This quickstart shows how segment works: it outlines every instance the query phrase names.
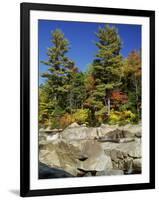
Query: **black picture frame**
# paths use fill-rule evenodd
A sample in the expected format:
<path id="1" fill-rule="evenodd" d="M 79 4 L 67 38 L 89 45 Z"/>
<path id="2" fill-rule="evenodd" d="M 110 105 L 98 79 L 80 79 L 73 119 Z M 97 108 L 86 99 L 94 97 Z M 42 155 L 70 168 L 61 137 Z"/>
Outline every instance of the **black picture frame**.
<path id="1" fill-rule="evenodd" d="M 143 10 L 119 9 L 113 8 L 91 7 L 64 5 L 34 4 L 36 3 L 21 3 L 20 7 L 21 15 L 20 19 L 21 21 L 21 63 L 20 61 L 21 69 L 21 83 L 20 81 L 21 89 L 20 88 L 21 96 L 21 114 L 20 131 L 21 133 L 20 148 L 20 195 L 23 197 L 34 196 L 67 194 L 86 193 L 106 192 L 113 191 L 135 190 L 146 189 L 151 189 L 155 188 L 155 11 Z M 150 42 L 150 72 L 149 76 L 150 80 L 150 118 L 149 116 L 150 128 L 149 133 L 150 139 L 149 143 L 150 147 L 150 161 L 149 165 L 150 169 L 150 179 L 148 183 L 125 184 L 115 185 L 106 185 L 98 186 L 82 187 L 51 189 L 43 189 L 31 190 L 30 187 L 30 89 L 31 91 L 30 84 L 30 37 L 29 33 L 30 29 L 30 10 L 47 11 L 74 12 L 79 13 L 90 13 L 103 14 L 114 15 L 133 16 L 148 17 L 150 20 L 150 37 L 148 38 Z"/>

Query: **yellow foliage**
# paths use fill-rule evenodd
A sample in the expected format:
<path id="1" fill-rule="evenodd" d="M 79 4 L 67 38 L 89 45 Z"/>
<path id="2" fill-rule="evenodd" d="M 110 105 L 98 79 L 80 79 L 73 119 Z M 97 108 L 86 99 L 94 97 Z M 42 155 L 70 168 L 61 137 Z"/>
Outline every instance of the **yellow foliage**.
<path id="1" fill-rule="evenodd" d="M 129 110 L 124 111 L 122 112 L 111 110 L 109 118 L 109 123 L 112 124 L 118 124 L 116 123 L 123 124 L 130 123 L 134 121 L 136 117 L 136 115 Z"/>
<path id="2" fill-rule="evenodd" d="M 89 115 L 89 109 L 78 109 L 73 115 L 73 117 L 77 123 L 82 124 L 82 123 L 86 123 L 88 121 Z"/>
<path id="3" fill-rule="evenodd" d="M 76 112 L 72 114 L 66 113 L 60 118 L 59 123 L 61 128 L 64 128 L 70 125 L 71 123 L 76 122 L 80 124 L 86 123 L 87 124 L 89 116 L 89 109 L 79 109 L 77 110 L 76 111 Z"/>

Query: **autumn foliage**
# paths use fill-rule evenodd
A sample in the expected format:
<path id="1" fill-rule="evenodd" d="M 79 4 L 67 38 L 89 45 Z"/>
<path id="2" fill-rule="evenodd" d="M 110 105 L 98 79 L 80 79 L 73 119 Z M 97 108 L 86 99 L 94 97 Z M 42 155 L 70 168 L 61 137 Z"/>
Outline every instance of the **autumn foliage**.
<path id="1" fill-rule="evenodd" d="M 55 30 L 52 32 L 51 39 L 52 46 L 48 49 L 46 53 L 48 57 L 46 61 L 41 62 L 48 67 L 45 73 L 41 74 L 44 79 L 45 77 L 45 82 L 39 86 L 39 122 L 40 126 L 48 126 L 49 123 L 54 128 L 60 127 L 63 128 L 74 122 L 81 124 L 86 124 L 89 126 L 97 126 L 103 123 L 117 124 L 128 123 L 137 123 L 141 118 L 142 101 L 141 96 L 141 74 L 142 70 L 141 61 L 141 52 L 136 51 L 134 50 L 130 52 L 128 56 L 124 58 L 121 53 L 122 43 L 120 36 L 115 26 L 107 26 L 100 28 L 96 31 L 96 44 L 97 50 L 94 54 L 94 58 L 85 72 L 81 72 L 79 68 L 76 66 L 75 62 L 68 57 L 67 54 L 70 49 L 70 44 L 61 30 Z"/>

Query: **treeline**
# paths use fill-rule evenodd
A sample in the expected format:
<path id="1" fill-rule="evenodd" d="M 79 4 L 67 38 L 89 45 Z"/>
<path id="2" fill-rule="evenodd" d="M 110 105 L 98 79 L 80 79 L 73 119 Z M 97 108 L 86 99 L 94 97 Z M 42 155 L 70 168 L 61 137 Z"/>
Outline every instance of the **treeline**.
<path id="1" fill-rule="evenodd" d="M 73 122 L 76 122 L 80 124 L 84 123 L 89 126 L 98 126 L 103 123 L 116 124 L 137 123 L 141 118 L 141 56 L 140 52 L 132 51 L 127 58 L 123 58 L 121 54 L 122 42 L 116 28 L 107 25 L 103 28 L 99 28 L 96 36 L 98 40 L 96 44 L 98 48 L 95 59 L 92 62 L 86 72 L 81 72 L 76 65 L 74 61 L 67 57 L 67 53 L 70 49 L 69 42 L 65 37 L 61 30 L 56 30 L 52 32 L 51 38 L 52 46 L 47 51 L 48 60 L 41 62 L 47 66 L 47 71 L 41 75 L 47 80 L 39 86 L 39 122 L 40 126 L 49 126 L 53 128 L 64 128 Z"/>

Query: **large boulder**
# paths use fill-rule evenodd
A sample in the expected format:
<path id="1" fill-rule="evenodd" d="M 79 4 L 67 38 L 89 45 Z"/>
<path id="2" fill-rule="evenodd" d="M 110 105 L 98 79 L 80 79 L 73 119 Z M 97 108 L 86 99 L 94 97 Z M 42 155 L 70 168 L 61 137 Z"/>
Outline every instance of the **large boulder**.
<path id="1" fill-rule="evenodd" d="M 102 124 L 98 129 L 98 131 L 100 135 L 100 136 L 104 136 L 109 137 L 114 139 L 115 138 L 126 138 L 137 137 L 141 137 L 141 124 L 136 125 L 128 124 L 124 126 L 114 125 Z"/>
<path id="2" fill-rule="evenodd" d="M 84 140 L 76 142 L 77 146 L 67 143 L 69 142 L 64 140 L 60 140 L 55 142 L 46 143 L 40 148 L 39 157 L 40 162 L 47 164 L 48 166 L 56 168 L 61 169 L 75 176 L 79 175 L 81 171 L 86 172 L 92 172 L 103 171 L 112 169 L 112 165 L 111 158 L 105 154 L 103 149 L 102 147 L 97 141 L 93 140 Z"/>
<path id="3" fill-rule="evenodd" d="M 97 137 L 97 133 L 96 128 L 91 128 L 91 127 L 89 128 L 84 126 L 80 126 L 78 127 L 68 127 L 61 133 L 61 137 L 66 140 L 80 140 L 95 139 L 93 138 Z"/>
<path id="4" fill-rule="evenodd" d="M 103 140 L 118 141 L 121 139 L 126 138 L 133 138 L 137 137 L 140 138 L 141 136 L 141 125 L 127 125 L 123 126 L 113 125 L 105 125 L 103 124 L 99 127 L 86 127 L 85 125 L 81 125 L 81 126 L 74 122 L 74 123 L 68 126 L 65 130 L 61 132 L 61 136 L 63 139 L 70 140 L 81 140 L 86 139 L 84 140 L 91 139 L 100 139 L 102 138 Z"/>
<path id="5" fill-rule="evenodd" d="M 139 133 L 140 132 L 141 134 L 142 128 L 141 123 L 139 124 L 134 125 L 136 124 L 128 124 L 122 127 L 121 128 L 126 131 L 128 131 L 135 134 L 135 133 Z"/>
<path id="6" fill-rule="evenodd" d="M 79 169 L 87 172 L 90 171 L 101 171 L 108 170 L 112 169 L 112 163 L 110 157 L 105 154 L 103 149 L 99 143 L 97 141 L 93 140 L 89 140 L 84 143 L 83 144 L 81 151 L 82 152 L 89 157 L 88 158 L 88 159 L 80 163 Z"/>
<path id="7" fill-rule="evenodd" d="M 76 176 L 78 172 L 78 168 L 81 156 L 81 153 L 79 149 L 70 144 L 63 140 L 58 140 L 58 141 L 50 143 L 44 144 L 39 153 L 39 160 L 44 163 L 50 166 L 51 167 L 59 168 L 64 170 L 75 176 Z"/>
<path id="8" fill-rule="evenodd" d="M 134 137 L 134 133 L 131 132 L 126 130 L 118 129 L 118 128 L 116 129 L 108 132 L 107 129 L 104 134 L 103 132 L 103 135 L 100 139 L 100 137 L 98 138 L 102 141 L 119 142 L 120 142 L 121 139 L 126 138 L 132 138 Z"/>
<path id="9" fill-rule="evenodd" d="M 142 158 L 141 149 L 141 143 L 136 141 L 132 142 L 126 143 L 115 144 L 117 145 L 111 144 L 107 145 L 106 143 L 103 147 L 107 156 L 110 156 L 111 160 L 112 160 L 113 168 L 116 169 L 122 170 L 129 174 L 137 171 L 140 172 L 141 172 L 141 156 Z"/>
<path id="10" fill-rule="evenodd" d="M 119 150 L 128 154 L 128 156 L 134 159 L 136 158 L 140 158 L 142 157 L 141 146 L 141 142 L 137 141 L 133 141 L 135 142 L 125 143 L 119 144 L 117 149 L 119 149 Z"/>
<path id="11" fill-rule="evenodd" d="M 71 124 L 66 128 L 76 128 L 81 126 L 77 123 L 75 122 Z"/>
<path id="12" fill-rule="evenodd" d="M 87 172 L 88 171 L 103 171 L 108 170 L 112 168 L 112 163 L 110 157 L 103 154 L 101 155 L 100 155 L 97 157 L 88 157 L 88 159 L 84 160 L 86 161 L 81 162 L 78 168 L 79 170 Z"/>

